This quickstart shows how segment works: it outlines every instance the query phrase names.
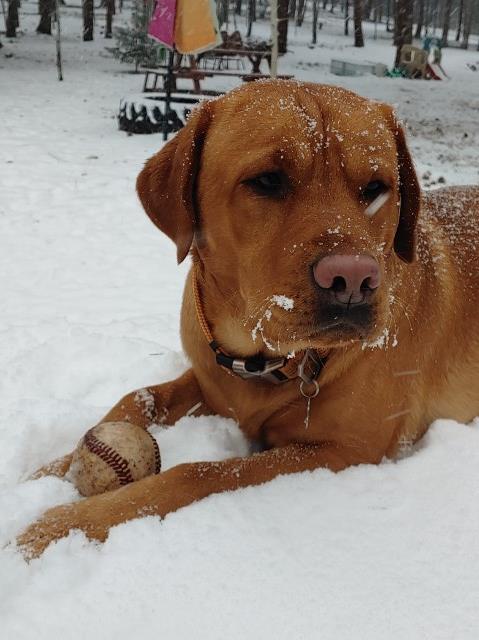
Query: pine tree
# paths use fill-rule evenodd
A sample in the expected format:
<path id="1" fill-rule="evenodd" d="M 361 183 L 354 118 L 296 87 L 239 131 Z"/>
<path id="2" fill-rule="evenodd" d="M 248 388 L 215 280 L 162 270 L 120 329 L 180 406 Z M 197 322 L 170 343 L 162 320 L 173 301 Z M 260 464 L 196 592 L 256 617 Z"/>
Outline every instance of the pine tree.
<path id="1" fill-rule="evenodd" d="M 115 36 L 117 43 L 117 47 L 107 49 L 117 58 L 122 62 L 131 63 L 135 63 L 135 71 L 138 71 L 139 65 L 153 67 L 157 66 L 165 58 L 165 50 L 151 38 L 147 35 L 148 27 L 152 13 L 152 3 L 141 0 L 135 0 L 132 11 L 131 22 L 131 26 L 127 27 L 120 27 L 115 30 Z"/>

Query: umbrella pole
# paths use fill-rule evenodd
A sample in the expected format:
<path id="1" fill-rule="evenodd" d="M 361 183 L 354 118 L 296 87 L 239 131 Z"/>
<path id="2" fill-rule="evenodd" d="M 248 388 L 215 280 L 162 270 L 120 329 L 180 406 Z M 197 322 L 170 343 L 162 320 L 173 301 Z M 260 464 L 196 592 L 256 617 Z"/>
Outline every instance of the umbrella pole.
<path id="1" fill-rule="evenodd" d="M 166 90 L 165 103 L 165 114 L 163 130 L 163 139 L 165 142 L 168 138 L 168 119 L 170 114 L 171 108 L 170 109 L 172 88 L 174 77 L 173 78 L 174 55 L 174 48 L 168 52 L 168 65 L 165 90 Z"/>
<path id="2" fill-rule="evenodd" d="M 278 0 L 271 0 L 270 6 L 271 24 L 271 32 L 272 46 L 271 55 L 270 76 L 276 79 L 277 75 L 278 51 Z"/>

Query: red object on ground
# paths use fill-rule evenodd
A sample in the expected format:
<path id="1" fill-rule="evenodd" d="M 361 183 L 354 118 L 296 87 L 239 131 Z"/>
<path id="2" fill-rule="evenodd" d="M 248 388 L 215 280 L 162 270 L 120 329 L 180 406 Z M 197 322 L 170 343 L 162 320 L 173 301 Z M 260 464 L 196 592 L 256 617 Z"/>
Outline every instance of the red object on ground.
<path id="1" fill-rule="evenodd" d="M 437 66 L 430 63 L 428 63 L 426 67 L 426 70 L 432 79 L 437 80 L 442 80 L 442 79 L 435 68 L 433 68 Z"/>

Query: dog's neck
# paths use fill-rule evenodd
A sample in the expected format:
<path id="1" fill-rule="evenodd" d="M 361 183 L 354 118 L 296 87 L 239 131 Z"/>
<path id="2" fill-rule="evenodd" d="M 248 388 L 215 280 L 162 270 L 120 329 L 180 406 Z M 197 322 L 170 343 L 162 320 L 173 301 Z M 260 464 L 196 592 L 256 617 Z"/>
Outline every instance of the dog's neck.
<path id="1" fill-rule="evenodd" d="M 317 353 L 310 349 L 298 353 L 272 359 L 267 359 L 262 354 L 257 354 L 243 358 L 230 355 L 222 347 L 213 335 L 205 313 L 200 285 L 198 281 L 197 267 L 193 266 L 192 273 L 192 284 L 197 321 L 207 342 L 214 353 L 217 364 L 244 379 L 250 379 L 254 378 L 264 380 L 275 384 L 279 384 L 299 378 L 301 392 L 317 395 L 318 390 L 317 379 L 325 363 L 325 358 L 321 358 Z"/>

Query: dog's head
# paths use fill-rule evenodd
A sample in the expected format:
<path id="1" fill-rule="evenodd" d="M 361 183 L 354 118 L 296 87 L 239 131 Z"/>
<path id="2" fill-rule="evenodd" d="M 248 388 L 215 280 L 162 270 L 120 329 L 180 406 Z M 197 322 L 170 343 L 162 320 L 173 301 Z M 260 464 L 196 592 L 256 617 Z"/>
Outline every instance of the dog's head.
<path id="1" fill-rule="evenodd" d="M 411 263 L 415 254 L 415 229 L 420 203 L 419 186 L 401 128 L 390 107 L 360 97 L 348 91 L 334 87 L 293 82 L 269 81 L 249 84 L 197 109 L 184 129 L 156 155 L 148 161 L 138 179 L 138 193 L 146 211 L 155 224 L 176 243 L 179 262 L 183 260 L 192 248 L 207 289 L 216 292 L 215 336 L 225 347 L 247 356 L 258 351 L 283 354 L 308 347 L 325 348 L 376 337 L 386 326 L 395 273 L 400 262 Z"/>

